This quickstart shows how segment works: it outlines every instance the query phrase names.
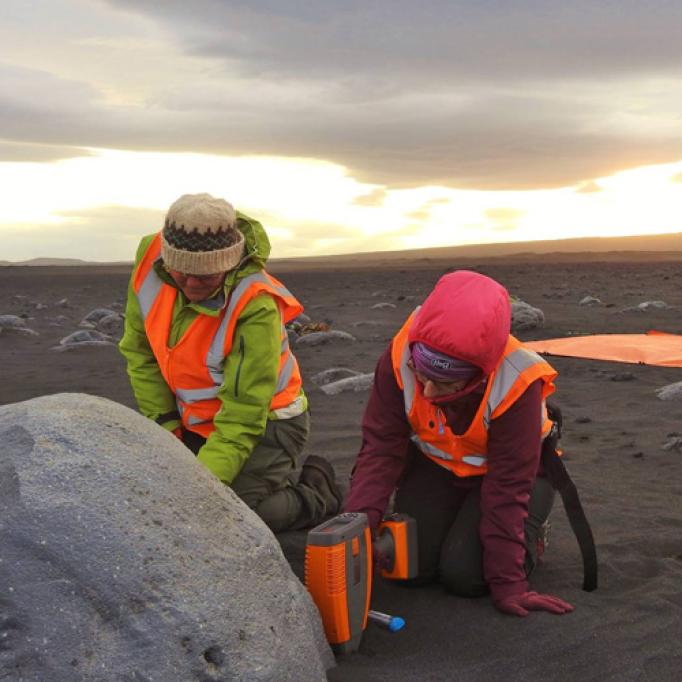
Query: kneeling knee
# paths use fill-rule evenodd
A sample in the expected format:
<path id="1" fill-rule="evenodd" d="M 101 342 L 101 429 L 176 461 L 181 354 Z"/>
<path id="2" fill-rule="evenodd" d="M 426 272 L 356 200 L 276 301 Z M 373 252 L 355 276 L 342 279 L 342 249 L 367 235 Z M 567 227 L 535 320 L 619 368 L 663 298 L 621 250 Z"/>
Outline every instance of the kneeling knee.
<path id="1" fill-rule="evenodd" d="M 473 571 L 467 571 L 465 567 L 459 567 L 448 566 L 441 567 L 440 576 L 440 580 L 447 591 L 457 596 L 468 598 L 475 598 L 485 596 L 489 590 L 480 573 Z"/>

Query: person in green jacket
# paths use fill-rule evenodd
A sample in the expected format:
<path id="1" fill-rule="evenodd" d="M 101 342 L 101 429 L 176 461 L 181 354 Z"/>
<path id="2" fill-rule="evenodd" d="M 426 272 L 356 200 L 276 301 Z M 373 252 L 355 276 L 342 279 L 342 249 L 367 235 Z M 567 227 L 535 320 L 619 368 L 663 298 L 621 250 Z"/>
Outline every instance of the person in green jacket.
<path id="1" fill-rule="evenodd" d="M 329 461 L 312 454 L 304 462 L 297 483 L 291 480 L 309 433 L 308 405 L 294 357 L 284 364 L 289 352 L 282 317 L 287 301 L 299 305 L 282 285 L 265 273 L 264 266 L 271 249 L 266 232 L 259 222 L 234 210 L 227 201 L 203 194 L 181 196 L 169 209 L 161 233 L 144 237 L 139 245 L 128 291 L 124 334 L 118 347 L 126 359 L 129 378 L 141 413 L 175 435 L 196 454 L 199 461 L 228 486 L 276 532 L 313 526 L 340 510 L 341 496 Z M 217 330 L 219 322 L 234 324 L 228 354 L 211 359 L 194 352 L 207 336 L 191 332 L 196 319 Z M 210 374 L 214 385 L 200 391 L 184 390 L 177 376 L 188 376 L 193 388 Z M 200 421 L 191 411 L 209 405 L 212 419 Z M 234 306 L 247 288 L 251 292 L 242 308 Z M 254 296 L 253 281 L 267 283 Z M 166 317 L 157 313 L 162 306 L 173 306 Z M 293 367 L 292 379 L 282 375 L 286 367 Z M 277 293 L 288 296 L 284 303 Z"/>

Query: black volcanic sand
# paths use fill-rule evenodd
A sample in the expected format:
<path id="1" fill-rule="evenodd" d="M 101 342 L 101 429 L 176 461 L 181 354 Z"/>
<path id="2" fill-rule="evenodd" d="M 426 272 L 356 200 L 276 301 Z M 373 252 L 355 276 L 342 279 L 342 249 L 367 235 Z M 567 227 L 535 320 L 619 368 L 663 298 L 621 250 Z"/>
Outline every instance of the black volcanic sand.
<path id="1" fill-rule="evenodd" d="M 562 618 L 538 612 L 523 620 L 497 613 L 487 599 L 467 600 L 448 595 L 439 587 L 408 589 L 376 581 L 372 607 L 406 618 L 407 628 L 394 635 L 370 624 L 359 652 L 340 660 L 329 676 L 331 680 L 671 680 L 680 678 L 682 626 L 682 451 L 662 449 L 664 444 L 682 432 L 682 401 L 660 402 L 654 390 L 682 379 L 682 369 L 648 367 L 554 357 L 551 361 L 560 373 L 556 398 L 565 413 L 565 459 L 577 484 L 596 537 L 600 562 L 600 589 L 590 594 L 581 591 L 581 559 L 559 501 L 552 515 L 551 547 L 531 583 L 535 589 L 556 594 L 576 604 L 575 612 Z M 571 261 L 563 258 L 556 265 L 534 256 L 531 262 L 504 260 L 446 262 L 422 260 L 393 266 L 378 259 L 374 267 L 301 270 L 294 262 L 271 268 L 305 304 L 308 315 L 357 336 L 357 342 L 297 350 L 311 404 L 314 429 L 306 452 L 323 454 L 332 461 L 345 488 L 360 441 L 360 420 L 368 392 L 327 396 L 308 379 L 323 369 L 341 365 L 362 372 L 372 372 L 377 357 L 413 307 L 421 301 L 441 274 L 454 266 L 475 269 L 499 280 L 516 296 L 545 311 L 545 328 L 518 334 L 524 340 L 582 333 L 641 332 L 653 328 L 682 334 L 682 266 L 675 262 L 638 262 Z M 0 333 L 0 404 L 62 391 L 98 394 L 134 408 L 122 359 L 114 348 L 88 348 L 60 353 L 49 350 L 92 309 L 124 301 L 128 272 L 123 267 L 0 267 L 1 314 L 24 314 L 39 337 Z M 281 534 L 283 549 L 299 577 L 302 573 L 305 532 Z M 663 300 L 674 308 L 646 312 L 620 311 L 650 300 Z M 601 298 L 602 307 L 577 305 L 587 295 Z M 372 310 L 372 304 L 392 302 L 396 309 Z M 65 296 L 69 306 L 54 307 Z"/>

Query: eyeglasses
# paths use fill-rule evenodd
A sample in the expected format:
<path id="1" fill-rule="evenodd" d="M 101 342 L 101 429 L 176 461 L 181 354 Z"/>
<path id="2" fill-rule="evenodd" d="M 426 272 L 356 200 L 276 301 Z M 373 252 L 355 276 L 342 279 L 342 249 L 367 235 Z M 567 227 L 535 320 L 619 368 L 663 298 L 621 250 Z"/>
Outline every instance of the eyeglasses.
<path id="1" fill-rule="evenodd" d="M 183 273 L 183 272 L 171 269 L 164 265 L 164 269 L 174 278 L 180 280 L 185 280 L 191 277 L 199 282 L 209 284 L 215 282 L 224 277 L 225 273 L 218 273 L 203 275 L 198 275 L 190 273 Z"/>
<path id="2" fill-rule="evenodd" d="M 435 387 L 437 391 L 444 393 L 453 393 L 459 390 L 465 386 L 467 382 L 464 380 L 456 380 L 448 382 L 438 381 L 432 379 L 416 369 L 412 358 L 409 358 L 407 362 L 407 366 L 414 374 L 417 380 L 424 386 L 428 383 L 430 383 Z"/>

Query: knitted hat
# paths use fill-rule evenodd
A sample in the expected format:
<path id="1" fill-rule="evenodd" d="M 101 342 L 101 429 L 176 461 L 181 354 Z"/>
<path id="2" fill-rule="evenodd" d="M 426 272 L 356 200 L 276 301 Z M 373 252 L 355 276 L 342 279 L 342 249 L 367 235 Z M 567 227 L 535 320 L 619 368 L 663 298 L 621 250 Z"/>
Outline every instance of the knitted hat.
<path id="1" fill-rule="evenodd" d="M 193 195 L 189 194 L 183 195 L 170 206 L 166 216 L 161 241 L 161 255 L 165 265 L 171 269 L 188 274 L 201 275 L 217 274 L 231 270 L 239 264 L 244 250 L 244 235 L 236 228 L 237 219 L 235 209 L 225 200 L 204 193 Z"/>
<path id="2" fill-rule="evenodd" d="M 475 365 L 439 352 L 423 343 L 417 342 L 411 346 L 411 356 L 415 369 L 434 381 L 441 382 L 452 382 L 460 380 L 470 381 L 481 374 L 481 369 Z"/>

